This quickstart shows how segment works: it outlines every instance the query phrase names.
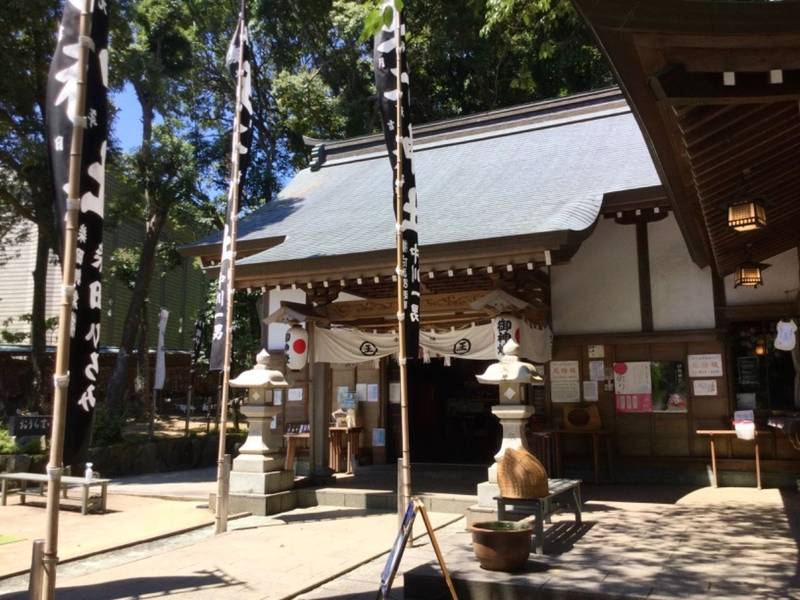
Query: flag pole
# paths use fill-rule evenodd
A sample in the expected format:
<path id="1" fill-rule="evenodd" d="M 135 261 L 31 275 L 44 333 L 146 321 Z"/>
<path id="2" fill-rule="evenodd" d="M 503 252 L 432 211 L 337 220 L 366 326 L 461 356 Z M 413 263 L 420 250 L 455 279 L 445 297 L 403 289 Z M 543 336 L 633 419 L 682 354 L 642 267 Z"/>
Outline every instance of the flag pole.
<path id="1" fill-rule="evenodd" d="M 237 218 L 239 199 L 239 176 L 240 172 L 239 157 L 242 90 L 243 86 L 244 54 L 245 0 L 241 0 L 238 26 L 239 44 L 236 97 L 236 107 L 232 140 L 232 162 L 229 206 L 231 243 L 230 248 L 231 253 L 226 281 L 226 298 L 224 351 L 223 366 L 223 379 L 220 404 L 220 424 L 217 468 L 217 491 L 215 513 L 215 533 L 219 534 L 227 531 L 228 489 L 227 480 L 229 475 L 225 466 L 227 413 L 229 394 L 230 367 L 232 350 L 232 324 L 233 318 L 235 263 L 236 257 Z"/>
<path id="2" fill-rule="evenodd" d="M 403 209 L 403 143 L 402 84 L 402 44 L 401 21 L 399 11 L 393 5 L 393 17 L 395 21 L 396 63 L 396 87 L 397 91 L 396 110 L 396 178 L 395 182 L 396 224 L 397 315 L 398 321 L 398 358 L 400 373 L 401 451 L 402 462 L 401 493 L 404 511 L 411 498 L 411 478 L 408 407 L 408 389 L 405 329 L 405 313 L 403 305 L 402 235 Z"/>
<path id="3" fill-rule="evenodd" d="M 83 0 L 79 23 L 79 48 L 77 68 L 75 117 L 71 139 L 63 253 L 61 299 L 58 326 L 58 341 L 54 377 L 53 415 L 49 461 L 47 467 L 48 475 L 45 549 L 42 560 L 44 577 L 43 596 L 44 600 L 52 600 L 55 595 L 56 572 L 58 561 L 58 539 L 60 487 L 63 468 L 63 449 L 65 430 L 66 406 L 69 381 L 70 336 L 75 282 L 78 214 L 80 206 L 80 190 L 82 155 L 85 122 L 86 96 L 86 78 L 91 27 L 90 8 L 91 0 Z"/>

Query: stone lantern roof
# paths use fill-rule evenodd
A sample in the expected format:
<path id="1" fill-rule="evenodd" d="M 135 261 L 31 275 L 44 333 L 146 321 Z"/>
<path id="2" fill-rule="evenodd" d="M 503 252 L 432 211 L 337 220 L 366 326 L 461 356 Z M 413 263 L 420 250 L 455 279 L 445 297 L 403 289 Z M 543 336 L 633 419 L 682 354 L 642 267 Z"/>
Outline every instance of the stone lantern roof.
<path id="1" fill-rule="evenodd" d="M 537 370 L 536 366 L 530 363 L 524 362 L 519 359 L 519 345 L 511 338 L 503 347 L 503 355 L 498 362 L 491 364 L 482 375 L 477 375 L 478 382 L 488 384 L 515 383 L 541 383 L 543 379 Z"/>
<path id="2" fill-rule="evenodd" d="M 268 369 L 269 355 L 266 350 L 262 349 L 256 357 L 256 366 L 243 372 L 234 379 L 230 380 L 230 386 L 236 388 L 255 388 L 264 387 L 283 388 L 288 386 L 283 374 L 277 370 Z"/>

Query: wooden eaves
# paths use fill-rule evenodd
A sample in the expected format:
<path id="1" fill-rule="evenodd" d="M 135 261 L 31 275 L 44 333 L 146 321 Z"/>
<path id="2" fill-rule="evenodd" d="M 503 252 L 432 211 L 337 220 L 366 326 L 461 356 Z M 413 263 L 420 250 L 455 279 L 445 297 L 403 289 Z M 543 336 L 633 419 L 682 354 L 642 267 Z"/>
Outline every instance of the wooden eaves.
<path id="1" fill-rule="evenodd" d="M 540 267 L 546 263 L 546 250 L 554 262 L 562 262 L 570 258 L 588 232 L 559 231 L 443 244 L 423 245 L 421 249 L 423 282 L 430 271 L 443 272 L 494 265 L 498 266 L 535 264 Z M 394 272 L 394 250 L 387 249 L 378 251 L 329 256 L 316 256 L 298 260 L 250 263 L 246 262 L 237 266 L 236 288 L 283 286 L 328 281 L 335 285 L 340 279 L 371 278 L 375 276 L 390 278 Z M 207 268 L 209 277 L 215 277 L 218 271 L 217 267 Z"/>
<path id="2" fill-rule="evenodd" d="M 699 265 L 711 264 L 720 274 L 730 273 L 745 258 L 763 260 L 796 246 L 800 235 L 800 207 L 796 200 L 800 177 L 796 162 L 800 147 L 800 2 L 730 2 L 667 0 L 602 0 L 572 0 L 575 6 L 594 32 L 639 123 L 694 261 Z M 768 202 L 768 228 L 744 234 L 727 227 L 725 206 L 745 191 L 765 197 Z"/>

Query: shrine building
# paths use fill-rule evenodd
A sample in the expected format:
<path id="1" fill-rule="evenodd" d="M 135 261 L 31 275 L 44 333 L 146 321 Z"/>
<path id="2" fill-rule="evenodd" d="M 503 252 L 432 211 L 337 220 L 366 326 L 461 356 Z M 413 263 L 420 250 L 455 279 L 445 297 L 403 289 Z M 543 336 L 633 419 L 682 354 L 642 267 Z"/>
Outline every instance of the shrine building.
<path id="1" fill-rule="evenodd" d="M 574 431 L 558 443 L 558 469 L 601 481 L 708 481 L 709 437 L 697 431 L 730 427 L 734 411 L 751 409 L 759 416 L 794 408 L 799 401 L 792 352 L 775 349 L 777 322 L 796 317 L 800 267 L 795 237 L 774 241 L 760 236 L 747 257 L 736 232 L 728 231 L 726 199 L 761 190 L 761 184 L 721 179 L 703 170 L 692 189 L 683 171 L 705 165 L 718 149 L 713 143 L 725 122 L 740 110 L 665 105 L 646 99 L 640 84 L 648 75 L 628 64 L 621 74 L 624 86 L 415 126 L 414 159 L 417 183 L 422 293 L 422 350 L 409 369 L 410 439 L 412 463 L 489 465 L 500 444 L 501 428 L 489 409 L 498 402 L 498 387 L 479 384 L 475 377 L 496 359 L 502 342 L 512 334 L 520 343 L 523 357 L 540 366 L 545 385 L 529 385 L 523 401 L 536 409 L 528 427 L 531 444 L 538 431 Z M 277 396 L 283 407 L 273 426 L 277 436 L 287 431 L 310 430 L 310 447 L 292 465 L 297 473 L 324 473 L 331 464 L 328 439 L 332 413 L 341 408 L 356 410 L 359 464 L 394 463 L 400 452 L 400 428 L 394 331 L 397 325 L 392 171 L 381 134 L 339 141 L 313 141 L 312 162 L 293 177 L 276 199 L 240 221 L 235 286 L 262 291 L 263 342 L 274 365 L 283 368 L 291 388 Z M 760 442 L 761 478 L 779 483 L 796 470 L 798 455 L 786 437 L 773 434 Z M 724 477 L 753 482 L 753 443 L 729 436 L 717 441 L 715 463 Z M 217 234 L 182 249 L 184 254 L 201 258 L 211 278 L 217 277 L 221 235 Z M 600 40 L 613 39 L 611 51 L 632 52 L 605 18 L 597 17 Z M 754 288 L 739 268 L 749 257 L 770 265 Z M 302 339 L 300 371 L 286 366 L 287 331 L 290 341 Z M 682 87 L 671 79 L 663 83 L 667 94 Z M 678 131 L 690 154 L 673 145 Z M 719 170 L 740 171 L 746 167 L 737 162 Z M 715 201 L 701 201 L 713 187 Z"/>

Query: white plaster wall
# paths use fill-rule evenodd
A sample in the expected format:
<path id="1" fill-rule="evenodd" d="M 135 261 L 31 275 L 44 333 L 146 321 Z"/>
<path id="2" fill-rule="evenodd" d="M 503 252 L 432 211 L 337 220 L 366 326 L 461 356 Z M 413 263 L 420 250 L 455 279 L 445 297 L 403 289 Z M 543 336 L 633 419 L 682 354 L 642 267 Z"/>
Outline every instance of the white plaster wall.
<path id="1" fill-rule="evenodd" d="M 783 253 L 763 261 L 771 266 L 763 272 L 764 286 L 755 289 L 749 288 L 734 288 L 734 275 L 730 274 L 724 277 L 726 301 L 729 306 L 783 302 L 789 302 L 794 300 L 800 285 L 800 276 L 798 270 L 798 260 L 797 249 L 792 249 Z"/>
<path id="2" fill-rule="evenodd" d="M 568 334 L 641 331 L 641 323 L 635 226 L 616 225 L 613 220 L 601 218 L 594 230 L 568 264 L 551 267 L 551 291 L 553 330 L 555 334 Z"/>
<path id="3" fill-rule="evenodd" d="M 280 306 L 280 301 L 286 301 L 304 304 L 306 301 L 306 296 L 305 292 L 299 289 L 294 290 L 290 289 L 277 291 L 273 289 L 269 293 L 269 314 L 275 312 Z M 280 323 L 273 323 L 268 326 L 268 351 L 276 350 L 283 351 L 285 344 L 285 336 L 288 329 L 288 325 Z"/>
<path id="4" fill-rule="evenodd" d="M 654 331 L 715 328 L 715 317 L 712 274 L 710 268 L 699 269 L 692 261 L 685 243 L 673 215 L 666 219 L 648 224 L 649 249 Z"/>

